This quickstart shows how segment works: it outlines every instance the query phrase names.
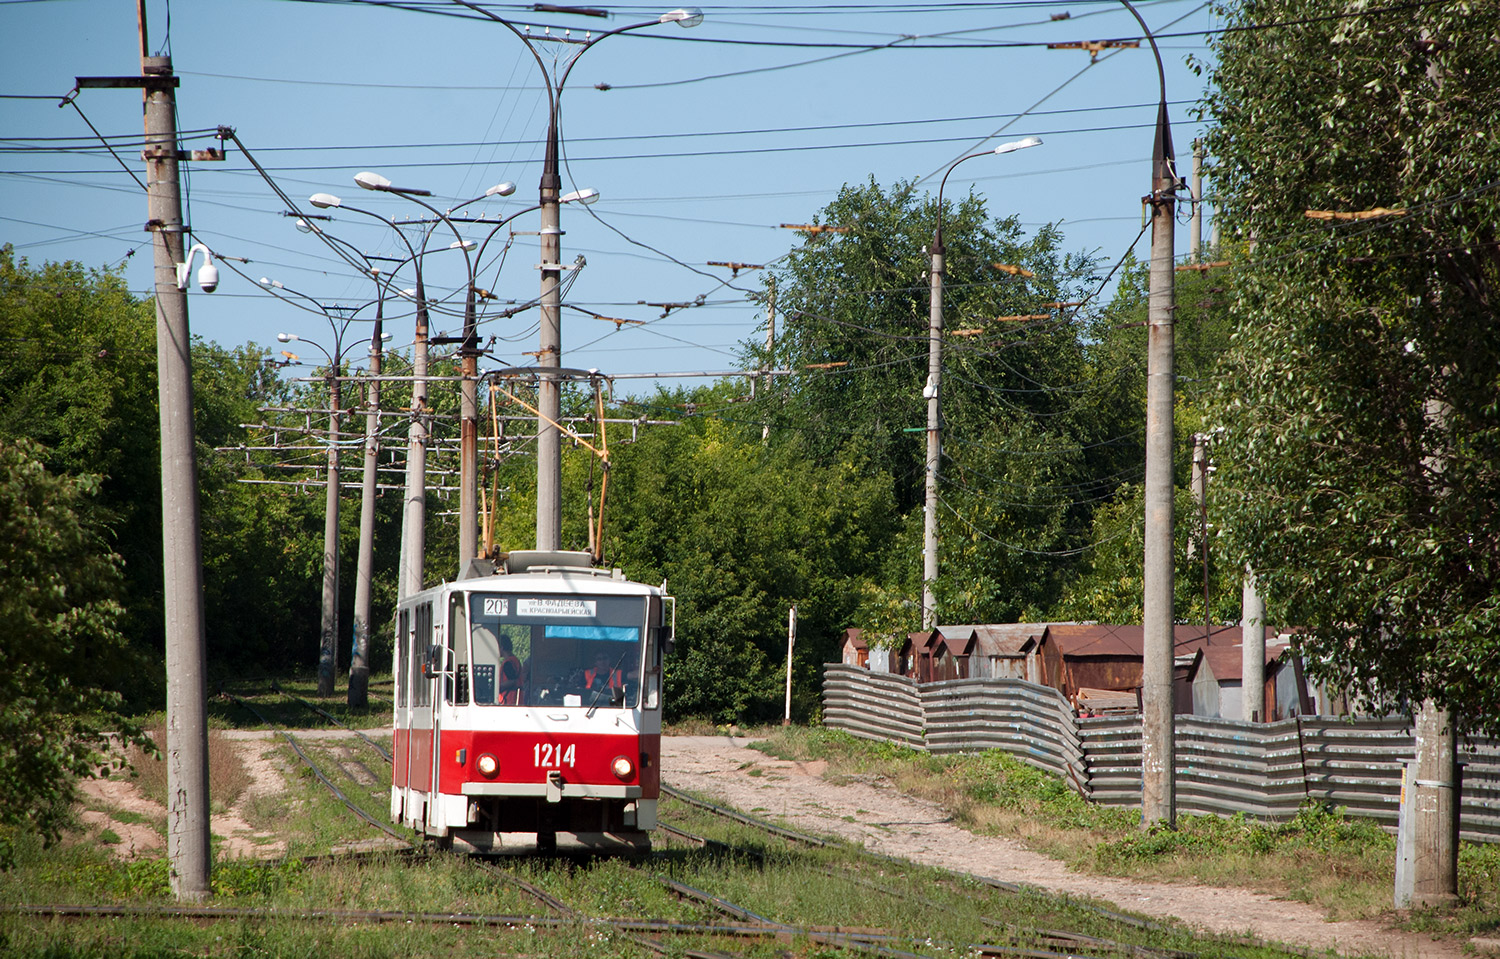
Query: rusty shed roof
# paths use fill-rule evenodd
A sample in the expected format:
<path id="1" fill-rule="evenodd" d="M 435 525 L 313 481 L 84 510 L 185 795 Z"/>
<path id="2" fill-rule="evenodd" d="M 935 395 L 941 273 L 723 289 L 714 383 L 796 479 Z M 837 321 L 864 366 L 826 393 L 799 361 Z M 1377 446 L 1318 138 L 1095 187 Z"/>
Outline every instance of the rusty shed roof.
<path id="1" fill-rule="evenodd" d="M 1043 635 L 1047 641 L 1054 643 L 1063 657 L 1139 657 L 1143 655 L 1143 627 L 1135 624 L 1051 624 L 1046 627 Z M 1228 646 L 1239 639 L 1239 626 L 1214 626 L 1205 641 L 1205 627 L 1195 624 L 1174 625 L 1174 652 L 1178 655 L 1187 655 L 1204 646 Z"/>
<path id="2" fill-rule="evenodd" d="M 1021 657 L 1047 627 L 1048 623 L 1014 623 L 1010 624 L 990 624 L 939 626 L 940 631 L 946 636 L 963 635 L 970 631 L 976 639 L 973 654 L 1000 657 Z"/>
<path id="3" fill-rule="evenodd" d="M 852 644 L 855 649 L 867 649 L 867 644 L 862 635 L 863 629 L 856 627 L 851 627 L 844 630 L 845 642 Z"/>
<path id="4" fill-rule="evenodd" d="M 1226 645 L 1207 646 L 1202 648 L 1203 658 L 1215 679 L 1220 682 L 1243 680 L 1243 645 L 1236 644 L 1232 646 Z M 1286 642 L 1275 642 L 1267 641 L 1265 651 L 1265 662 L 1268 667 L 1276 662 L 1287 647 Z"/>

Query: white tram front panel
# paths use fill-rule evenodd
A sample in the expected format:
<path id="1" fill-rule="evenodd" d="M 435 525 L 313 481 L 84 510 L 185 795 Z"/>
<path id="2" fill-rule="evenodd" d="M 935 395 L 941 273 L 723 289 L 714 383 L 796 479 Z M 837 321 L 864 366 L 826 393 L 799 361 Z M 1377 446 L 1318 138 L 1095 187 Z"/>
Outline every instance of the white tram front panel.
<path id="1" fill-rule="evenodd" d="M 663 591 L 589 569 L 558 569 L 465 580 L 428 590 L 400 604 L 398 623 L 391 818 L 433 836 L 484 851 L 551 846 L 560 838 L 569 844 L 647 846 L 646 831 L 654 828 L 660 779 L 661 654 L 670 632 Z"/>

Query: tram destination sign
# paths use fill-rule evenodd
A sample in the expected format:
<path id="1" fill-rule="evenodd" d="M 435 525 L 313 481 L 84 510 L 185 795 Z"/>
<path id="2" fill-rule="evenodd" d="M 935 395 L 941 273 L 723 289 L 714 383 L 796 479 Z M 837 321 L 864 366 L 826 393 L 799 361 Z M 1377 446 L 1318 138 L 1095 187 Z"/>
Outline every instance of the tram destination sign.
<path id="1" fill-rule="evenodd" d="M 516 615 L 526 617 L 577 618 L 596 618 L 596 601 L 567 598 L 541 597 L 543 598 L 516 598 Z"/>

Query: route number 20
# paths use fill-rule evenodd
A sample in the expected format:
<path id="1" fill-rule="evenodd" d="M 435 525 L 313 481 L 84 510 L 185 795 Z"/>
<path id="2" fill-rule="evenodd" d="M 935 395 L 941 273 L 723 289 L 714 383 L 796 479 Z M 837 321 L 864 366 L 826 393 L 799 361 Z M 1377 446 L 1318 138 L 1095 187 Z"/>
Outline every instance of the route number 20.
<path id="1" fill-rule="evenodd" d="M 534 765 L 539 768 L 560 768 L 564 766 L 573 767 L 575 763 L 576 743 L 567 745 L 547 743 L 536 743 L 533 748 L 534 760 Z"/>

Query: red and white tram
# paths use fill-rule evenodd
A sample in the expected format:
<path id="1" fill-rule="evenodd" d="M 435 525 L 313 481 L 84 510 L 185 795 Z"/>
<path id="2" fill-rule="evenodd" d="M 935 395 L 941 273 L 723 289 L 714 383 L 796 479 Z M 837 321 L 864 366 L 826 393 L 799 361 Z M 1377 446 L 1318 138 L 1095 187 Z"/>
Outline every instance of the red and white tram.
<path id="1" fill-rule="evenodd" d="M 626 580 L 619 570 L 593 569 L 587 553 L 512 551 L 493 575 L 476 574 L 473 563 L 467 578 L 422 591 L 400 603 L 397 616 L 391 817 L 439 842 L 482 852 L 546 850 L 558 846 L 649 848 L 659 794 L 662 693 L 661 659 L 671 642 L 676 603 L 662 589 Z"/>

